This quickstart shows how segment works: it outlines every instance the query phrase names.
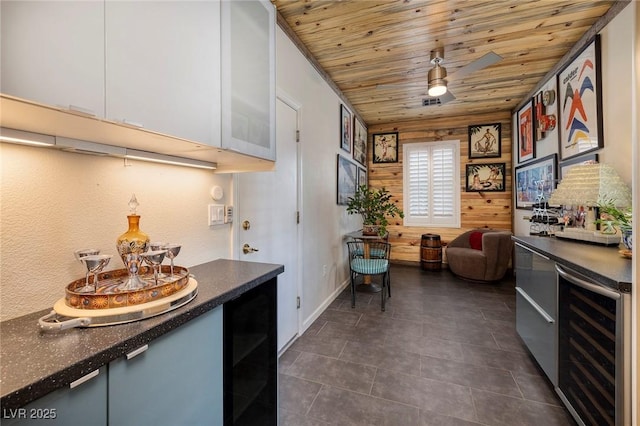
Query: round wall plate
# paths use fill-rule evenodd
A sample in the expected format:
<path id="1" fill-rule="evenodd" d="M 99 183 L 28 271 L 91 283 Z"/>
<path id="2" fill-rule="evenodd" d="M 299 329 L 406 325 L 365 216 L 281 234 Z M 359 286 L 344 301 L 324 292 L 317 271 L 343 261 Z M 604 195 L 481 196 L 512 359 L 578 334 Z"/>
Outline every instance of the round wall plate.
<path id="1" fill-rule="evenodd" d="M 222 199 L 224 195 L 224 193 L 223 189 L 219 186 L 213 186 L 210 193 L 212 198 L 216 201 L 218 201 Z"/>

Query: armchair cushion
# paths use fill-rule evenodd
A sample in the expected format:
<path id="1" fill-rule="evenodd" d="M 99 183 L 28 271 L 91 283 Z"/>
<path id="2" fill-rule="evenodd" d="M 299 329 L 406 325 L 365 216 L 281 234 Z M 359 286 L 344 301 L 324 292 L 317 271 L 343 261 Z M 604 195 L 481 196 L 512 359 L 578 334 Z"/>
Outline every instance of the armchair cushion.
<path id="1" fill-rule="evenodd" d="M 477 250 L 482 250 L 482 241 L 483 233 L 481 232 L 475 231 L 470 233 L 469 238 L 469 243 L 471 248 Z"/>

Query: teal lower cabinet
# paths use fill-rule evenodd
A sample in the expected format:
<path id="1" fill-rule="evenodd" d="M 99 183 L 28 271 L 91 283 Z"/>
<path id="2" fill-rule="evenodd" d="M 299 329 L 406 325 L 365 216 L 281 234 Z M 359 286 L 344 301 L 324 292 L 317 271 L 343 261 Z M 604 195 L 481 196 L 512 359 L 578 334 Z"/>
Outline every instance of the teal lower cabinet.
<path id="1" fill-rule="evenodd" d="M 107 367 L 102 367 L 70 384 L 70 386 L 57 390 L 23 407 L 16 409 L 3 409 L 1 424 L 5 426 L 43 425 L 78 426 L 107 426 Z"/>
<path id="2" fill-rule="evenodd" d="M 195 319 L 140 348 L 135 349 L 126 356 L 109 363 L 108 407 L 108 423 L 113 426 L 140 425 L 160 426 L 167 425 L 223 425 L 223 310 L 220 306 Z"/>

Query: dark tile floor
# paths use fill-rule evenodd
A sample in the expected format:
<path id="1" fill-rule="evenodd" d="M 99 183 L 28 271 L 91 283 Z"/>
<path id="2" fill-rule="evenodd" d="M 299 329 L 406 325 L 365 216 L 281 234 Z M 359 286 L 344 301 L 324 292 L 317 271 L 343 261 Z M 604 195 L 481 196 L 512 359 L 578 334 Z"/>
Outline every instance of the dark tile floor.
<path id="1" fill-rule="evenodd" d="M 386 312 L 380 312 L 380 295 L 357 294 L 356 309 L 351 309 L 349 289 L 345 290 L 296 342 L 280 357 L 280 424 L 296 426 L 315 425 L 438 425 L 466 425 L 545 426 L 574 424 L 550 385 L 526 350 L 515 329 L 515 304 L 514 281 L 510 276 L 498 284 L 472 283 L 455 278 L 449 271 L 431 272 L 412 266 L 392 265 L 392 297 L 388 299 Z"/>

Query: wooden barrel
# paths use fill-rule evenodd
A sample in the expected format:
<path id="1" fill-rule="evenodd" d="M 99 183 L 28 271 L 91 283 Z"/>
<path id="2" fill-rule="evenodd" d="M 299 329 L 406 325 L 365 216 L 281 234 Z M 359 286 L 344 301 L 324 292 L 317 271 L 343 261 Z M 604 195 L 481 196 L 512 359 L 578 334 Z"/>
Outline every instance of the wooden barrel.
<path id="1" fill-rule="evenodd" d="M 440 271 L 442 264 L 442 248 L 440 239 L 440 235 L 434 234 L 423 234 L 421 241 L 421 267 L 423 270 L 434 271 Z"/>

